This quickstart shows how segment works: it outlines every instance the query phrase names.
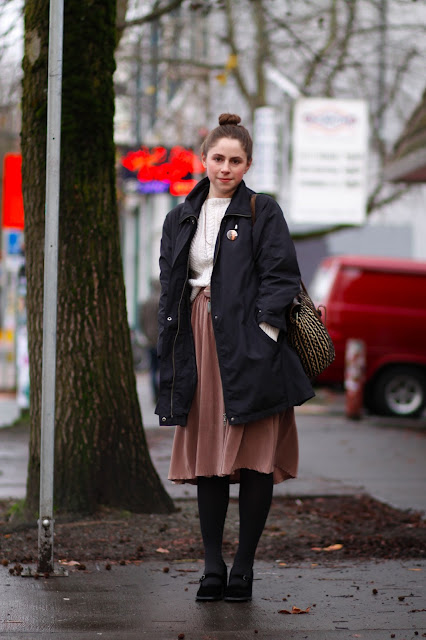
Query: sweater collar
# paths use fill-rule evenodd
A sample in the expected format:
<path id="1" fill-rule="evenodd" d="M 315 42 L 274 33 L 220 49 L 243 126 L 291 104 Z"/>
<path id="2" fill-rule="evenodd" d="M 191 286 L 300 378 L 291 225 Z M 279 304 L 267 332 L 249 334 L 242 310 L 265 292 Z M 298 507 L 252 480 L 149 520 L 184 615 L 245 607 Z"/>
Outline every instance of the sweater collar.
<path id="1" fill-rule="evenodd" d="M 203 203 L 207 198 L 210 186 L 209 178 L 206 177 L 199 181 L 185 199 L 181 216 L 181 222 L 187 218 L 192 216 L 199 217 L 200 211 Z M 246 187 L 245 182 L 241 181 L 232 197 L 231 201 L 226 212 L 226 216 L 234 214 L 251 218 L 250 197 L 254 192 Z"/>

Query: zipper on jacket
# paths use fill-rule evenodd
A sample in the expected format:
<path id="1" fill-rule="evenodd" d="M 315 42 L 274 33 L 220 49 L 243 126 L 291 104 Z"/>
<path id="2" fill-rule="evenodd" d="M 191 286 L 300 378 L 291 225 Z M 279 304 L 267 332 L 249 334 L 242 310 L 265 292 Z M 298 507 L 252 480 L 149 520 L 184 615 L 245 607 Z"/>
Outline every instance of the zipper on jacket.
<path id="1" fill-rule="evenodd" d="M 181 315 L 180 313 L 183 297 L 188 280 L 189 272 L 189 252 L 188 254 L 186 276 L 184 284 L 182 290 L 179 302 L 177 311 L 178 317 L 178 321 L 177 328 L 173 343 L 172 358 L 172 365 L 173 373 L 171 390 L 170 401 L 170 412 L 172 418 L 173 416 L 173 399 L 175 379 L 176 368 L 175 361 L 175 347 L 177 339 L 180 329 L 180 321 Z M 191 217 L 192 224 L 195 224 L 196 220 L 194 217 Z"/>
<path id="2" fill-rule="evenodd" d="M 218 256 L 221 243 L 221 232 L 219 232 L 218 237 L 218 243 L 215 249 L 215 254 L 213 264 L 213 269 L 214 269 Z M 224 428 L 228 420 L 226 412 L 226 407 L 224 407 L 223 419 L 224 421 Z M 244 217 L 249 217 L 245 215 L 233 213 L 227 217 L 235 216 Z M 219 353 L 217 353 L 218 358 L 219 370 L 220 368 L 220 360 Z M 221 222 L 221 226 L 226 217 L 226 213 Z M 215 334 L 215 328 L 213 322 L 213 331 Z M 211 298 L 210 299 L 210 312 L 211 310 Z M 212 287 L 211 289 L 211 295 L 212 297 Z"/>

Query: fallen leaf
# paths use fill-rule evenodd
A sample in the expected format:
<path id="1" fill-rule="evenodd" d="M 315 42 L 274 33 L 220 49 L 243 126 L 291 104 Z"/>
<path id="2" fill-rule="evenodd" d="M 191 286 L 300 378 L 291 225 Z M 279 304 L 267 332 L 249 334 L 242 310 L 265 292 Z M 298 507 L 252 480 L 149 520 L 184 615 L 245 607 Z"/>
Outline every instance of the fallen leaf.
<path id="1" fill-rule="evenodd" d="M 304 610 L 294 606 L 292 608 L 292 614 L 304 614 L 309 612 L 310 608 L 311 607 L 308 607 Z"/>
<path id="2" fill-rule="evenodd" d="M 167 553 L 165 554 L 169 553 L 169 550 L 167 549 L 165 549 L 161 547 L 160 547 L 156 549 L 156 552 L 161 553 Z"/>
<path id="3" fill-rule="evenodd" d="M 328 547 L 324 548 L 325 551 L 330 551 L 339 550 L 343 548 L 343 545 L 341 544 L 333 544 L 335 545 L 331 545 Z"/>
<path id="4" fill-rule="evenodd" d="M 420 568 L 408 568 L 409 571 L 422 571 L 422 569 Z"/>
<path id="5" fill-rule="evenodd" d="M 68 566 L 75 566 L 80 565 L 80 562 L 78 561 L 72 561 L 74 560 L 69 561 L 63 560 L 59 560 L 59 562 L 61 565 Z"/>
<path id="6" fill-rule="evenodd" d="M 309 613 L 310 607 L 308 607 L 304 610 L 299 608 L 295 606 L 293 606 L 291 611 L 284 609 L 278 611 L 278 613 L 285 614 L 290 614 L 288 615 L 295 614 L 302 614 Z"/>
<path id="7" fill-rule="evenodd" d="M 312 547 L 311 550 L 318 551 L 334 551 L 339 550 L 343 548 L 343 545 L 341 544 L 335 544 L 327 547 Z"/>

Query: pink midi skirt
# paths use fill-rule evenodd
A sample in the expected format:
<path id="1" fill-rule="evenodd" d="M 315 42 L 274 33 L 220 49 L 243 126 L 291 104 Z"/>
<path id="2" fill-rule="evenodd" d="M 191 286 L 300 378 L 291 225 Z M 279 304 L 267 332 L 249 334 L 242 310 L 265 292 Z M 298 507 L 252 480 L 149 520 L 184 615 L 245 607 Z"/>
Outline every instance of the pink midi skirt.
<path id="1" fill-rule="evenodd" d="M 239 482 L 239 469 L 246 468 L 265 473 L 273 473 L 274 484 L 297 476 L 298 456 L 298 439 L 293 407 L 267 418 L 239 425 L 230 425 L 226 419 L 225 414 L 222 386 L 211 316 L 209 310 L 210 288 L 202 289 L 192 304 L 191 320 L 194 337 L 197 364 L 198 382 L 186 426 L 177 426 L 174 437 L 169 473 L 169 479 L 177 483 L 189 483 L 196 484 L 198 476 L 230 476 L 230 482 Z"/>

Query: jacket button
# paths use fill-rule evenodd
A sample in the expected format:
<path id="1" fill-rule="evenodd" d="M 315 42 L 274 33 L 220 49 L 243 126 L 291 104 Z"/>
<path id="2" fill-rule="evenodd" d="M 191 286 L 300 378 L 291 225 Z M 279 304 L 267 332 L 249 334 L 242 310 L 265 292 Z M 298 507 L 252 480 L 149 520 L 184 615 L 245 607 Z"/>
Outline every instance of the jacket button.
<path id="1" fill-rule="evenodd" d="M 217 314 L 216 316 L 215 314 L 214 319 L 217 320 L 218 318 Z"/>
<path id="2" fill-rule="evenodd" d="M 235 420 L 235 419 L 233 416 L 231 419 L 231 422 L 234 422 Z"/>
<path id="3" fill-rule="evenodd" d="M 166 417 L 162 417 L 162 422 L 166 422 Z"/>
<path id="4" fill-rule="evenodd" d="M 172 317 L 170 315 L 168 318 L 167 316 L 167 321 L 170 321 L 168 322 L 172 321 Z"/>

